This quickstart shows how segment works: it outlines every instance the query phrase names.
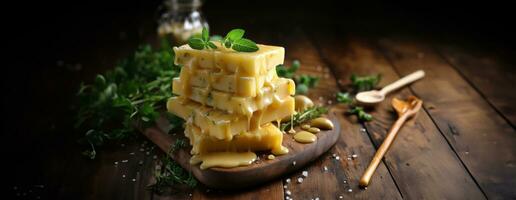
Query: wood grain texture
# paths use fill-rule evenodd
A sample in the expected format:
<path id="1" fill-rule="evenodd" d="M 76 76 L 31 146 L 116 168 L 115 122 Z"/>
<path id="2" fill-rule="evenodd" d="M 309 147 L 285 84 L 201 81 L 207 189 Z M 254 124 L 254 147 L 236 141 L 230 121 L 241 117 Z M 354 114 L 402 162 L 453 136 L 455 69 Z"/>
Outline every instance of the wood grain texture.
<path id="1" fill-rule="evenodd" d="M 426 112 L 420 112 L 416 118 L 406 123 L 399 133 L 398 137 L 385 157 L 384 160 L 401 192 L 404 198 L 413 199 L 484 199 L 484 196 L 457 157 Z M 344 36 L 339 34 L 320 41 L 321 54 L 330 64 L 340 78 L 339 82 L 341 87 L 345 87 L 350 83 L 349 78 L 352 73 L 361 75 L 382 73 L 381 87 L 400 78 L 380 52 L 379 52 L 365 40 L 355 37 Z M 413 94 L 406 88 L 389 94 L 384 101 L 375 107 L 371 112 L 375 119 L 371 122 L 365 123 L 369 135 L 376 146 L 380 145 L 389 129 L 397 118 L 390 104 L 392 97 L 404 99 Z M 373 177 L 371 185 L 377 184 L 377 178 Z M 313 38 L 320 38 L 319 35 Z M 424 78 L 421 82 L 427 81 Z"/>
<path id="2" fill-rule="evenodd" d="M 344 198 L 373 199 L 402 199 L 392 178 L 382 162 L 374 176 L 377 184 L 373 185 L 366 190 L 359 189 L 358 184 L 358 180 L 375 151 L 373 146 L 367 135 L 361 131 L 362 127 L 356 120 L 345 115 L 346 110 L 344 106 L 336 104 L 335 94 L 339 91 L 336 76 L 320 57 L 315 47 L 306 35 L 300 29 L 296 30 L 288 30 L 290 35 L 276 34 L 269 35 L 273 39 L 270 43 L 286 47 L 286 60 L 288 65 L 293 59 L 299 59 L 301 63 L 299 74 L 308 74 L 320 77 L 319 84 L 313 89 L 311 89 L 308 95 L 317 104 L 331 104 L 335 112 L 342 127 L 340 139 L 335 146 L 324 156 L 311 165 L 304 169 L 308 172 L 308 177 L 304 178 L 302 184 L 296 183 L 297 179 L 301 177 L 302 171 L 297 172 L 284 178 L 290 178 L 291 182 L 284 191 L 290 191 L 292 199 L 309 199 L 318 197 L 322 199 L 338 199 L 340 195 Z M 350 159 L 353 154 L 359 155 L 354 159 Z M 282 27 L 274 27 L 275 30 L 282 30 Z M 340 156 L 338 161 L 333 155 Z"/>
<path id="3" fill-rule="evenodd" d="M 514 129 L 516 126 L 516 92 L 513 92 L 516 84 L 516 71 L 513 70 L 515 66 L 508 63 L 499 56 L 493 54 L 493 52 L 485 52 L 478 50 L 469 50 L 455 46 L 449 45 L 436 45 L 436 48 L 440 55 L 456 69 L 457 69 L 464 79 L 470 83 L 494 108 L 506 118 Z"/>
<path id="4" fill-rule="evenodd" d="M 462 161 L 487 196 L 494 199 L 516 199 L 516 178 L 516 172 L 515 168 L 516 158 L 515 154 L 516 150 L 516 132 L 482 97 L 468 82 L 461 77 L 459 73 L 433 51 L 415 42 L 391 39 L 386 39 L 379 42 L 384 52 L 400 74 L 407 74 L 417 69 L 424 69 L 427 74 L 425 80 L 409 86 L 415 94 L 426 101 L 425 108 Z"/>

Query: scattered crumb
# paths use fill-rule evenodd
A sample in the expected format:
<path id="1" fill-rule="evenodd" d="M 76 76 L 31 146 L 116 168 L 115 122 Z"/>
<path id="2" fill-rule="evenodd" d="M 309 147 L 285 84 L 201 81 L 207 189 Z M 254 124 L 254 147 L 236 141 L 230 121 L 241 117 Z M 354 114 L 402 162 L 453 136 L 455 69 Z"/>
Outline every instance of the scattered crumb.
<path id="1" fill-rule="evenodd" d="M 275 156 L 271 154 L 270 154 L 266 157 L 270 160 L 276 159 L 275 158 Z"/>

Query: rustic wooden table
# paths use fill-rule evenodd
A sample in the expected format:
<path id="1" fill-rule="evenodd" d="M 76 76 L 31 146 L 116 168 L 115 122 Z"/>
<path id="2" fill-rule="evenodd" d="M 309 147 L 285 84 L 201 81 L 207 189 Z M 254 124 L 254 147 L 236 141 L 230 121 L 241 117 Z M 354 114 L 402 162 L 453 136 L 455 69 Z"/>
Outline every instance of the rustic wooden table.
<path id="1" fill-rule="evenodd" d="M 302 170 L 261 186 L 242 191 L 219 191 L 200 186 L 194 189 L 178 188 L 171 194 L 155 194 L 145 188 L 154 181 L 152 173 L 156 165 L 155 155 L 161 155 L 160 151 L 149 143 L 135 142 L 118 143 L 104 148 L 95 161 L 78 156 L 80 148 L 76 147 L 72 136 L 49 144 L 61 147 L 45 151 L 54 157 L 35 159 L 44 164 L 35 180 L 15 183 L 14 193 L 28 192 L 26 185 L 44 183 L 45 190 L 40 195 L 61 199 L 283 199 L 288 192 L 293 199 L 338 199 L 342 197 L 348 199 L 516 199 L 516 73 L 513 52 L 506 52 L 495 48 L 486 50 L 415 36 L 353 34 L 344 28 L 312 28 L 275 25 L 229 23 L 223 20 L 213 19 L 211 25 L 214 33 L 222 33 L 236 26 L 245 27 L 250 37 L 259 43 L 277 45 L 286 47 L 286 64 L 298 59 L 302 62 L 301 72 L 321 77 L 319 84 L 308 95 L 317 102 L 334 107 L 342 128 L 340 138 L 336 145 L 320 158 Z M 80 73 L 76 71 L 58 70 L 56 76 L 67 76 L 55 82 L 45 81 L 40 96 L 60 93 L 54 88 L 64 88 L 68 91 L 73 91 L 78 80 L 91 78 L 94 73 L 102 72 L 119 58 L 133 51 L 137 43 L 156 42 L 154 29 L 144 26 L 136 36 L 120 31 L 109 37 L 122 39 L 116 42 L 105 41 L 107 45 L 96 43 L 81 45 L 94 53 L 75 58 L 84 68 Z M 371 112 L 375 119 L 366 123 L 359 123 L 355 117 L 346 115 L 346 106 L 336 104 L 335 94 L 348 88 L 351 74 L 365 75 L 380 73 L 382 77 L 380 87 L 419 69 L 424 69 L 427 75 L 424 79 L 391 94 Z M 357 182 L 397 116 L 389 104 L 392 97 L 404 98 L 414 95 L 424 100 L 424 107 L 416 118 L 405 125 L 373 176 L 371 185 L 366 189 L 360 189 Z M 43 116 L 53 112 L 44 110 L 39 115 L 42 122 L 34 124 L 34 129 L 47 124 Z M 300 184 L 294 183 L 304 169 L 310 175 Z M 69 95 L 67 100 L 55 99 L 55 104 L 66 104 L 74 95 Z M 52 122 L 53 116 L 70 114 L 64 111 L 49 115 L 48 123 Z M 332 158 L 333 153 L 340 156 L 340 160 Z M 65 64 L 66 69 L 78 66 Z M 289 177 L 293 182 L 285 184 Z M 62 117 L 57 119 L 71 121 Z"/>
<path id="2" fill-rule="evenodd" d="M 337 144 L 319 159 L 305 168 L 309 174 L 300 185 L 295 180 L 302 175 L 300 171 L 262 186 L 244 191 L 227 192 L 212 190 L 201 186 L 194 189 L 179 189 L 176 193 L 164 195 L 154 194 L 144 188 L 153 181 L 152 172 L 155 167 L 153 156 L 139 150 L 143 144 L 135 143 L 103 152 L 96 161 L 72 160 L 60 192 L 66 197 L 80 190 L 86 190 L 85 194 L 94 199 L 174 199 L 178 198 L 209 199 L 283 199 L 288 191 L 293 199 L 310 199 L 318 197 L 322 199 L 352 198 L 369 199 L 504 199 L 516 197 L 516 159 L 515 110 L 516 94 L 512 88 L 515 84 L 515 71 L 508 64 L 499 62 L 495 52 L 473 52 L 445 44 L 426 43 L 420 40 L 391 37 L 375 38 L 341 34 L 340 30 L 308 31 L 301 29 L 291 30 L 289 35 L 272 33 L 262 30 L 251 30 L 259 43 L 280 45 L 286 47 L 286 63 L 298 58 L 302 63 L 301 72 L 320 76 L 321 80 L 316 89 L 310 91 L 309 96 L 317 102 L 335 107 L 342 127 L 341 136 Z M 389 95 L 387 99 L 372 111 L 375 121 L 360 124 L 354 117 L 345 115 L 346 107 L 335 103 L 335 94 L 348 88 L 350 74 L 382 74 L 381 87 L 418 69 L 424 69 L 427 75 L 424 79 Z M 378 168 L 371 185 L 365 190 L 358 187 L 358 180 L 396 117 L 389 103 L 392 97 L 404 98 L 410 95 L 416 95 L 424 101 L 424 108 L 415 119 L 404 126 L 393 145 Z M 79 174 L 83 183 L 79 189 L 76 184 Z M 287 177 L 294 181 L 289 184 L 284 184 Z M 332 159 L 332 154 L 340 156 L 340 160 Z M 144 148 L 148 152 L 149 142 Z"/>

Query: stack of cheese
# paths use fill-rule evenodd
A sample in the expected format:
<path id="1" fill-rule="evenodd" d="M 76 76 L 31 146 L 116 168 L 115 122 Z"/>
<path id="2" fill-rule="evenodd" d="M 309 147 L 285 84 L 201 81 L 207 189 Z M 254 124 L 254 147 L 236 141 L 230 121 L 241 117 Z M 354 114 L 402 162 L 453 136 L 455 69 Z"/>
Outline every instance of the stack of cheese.
<path id="1" fill-rule="evenodd" d="M 288 149 L 282 146 L 283 133 L 270 122 L 276 122 L 294 113 L 294 99 L 291 95 L 295 94 L 295 84 L 292 80 L 278 77 L 276 73 L 276 66 L 283 63 L 284 57 L 284 48 L 274 46 L 258 45 L 259 50 L 255 52 L 238 52 L 220 47 L 214 50 L 197 50 L 186 45 L 174 48 L 175 54 L 175 63 L 183 66 L 179 77 L 173 80 L 173 93 L 179 96 L 170 98 L 167 103 L 168 111 L 186 120 L 185 134 L 193 147 L 191 153 L 201 155 L 216 152 L 239 152 L 270 151 L 275 155 L 287 153 Z"/>

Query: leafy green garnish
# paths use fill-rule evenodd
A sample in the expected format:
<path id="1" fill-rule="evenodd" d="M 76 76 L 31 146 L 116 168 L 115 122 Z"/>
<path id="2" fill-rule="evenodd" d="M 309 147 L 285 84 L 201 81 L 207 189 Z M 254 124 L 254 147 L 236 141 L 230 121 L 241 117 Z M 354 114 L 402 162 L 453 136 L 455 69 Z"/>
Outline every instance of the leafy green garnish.
<path id="1" fill-rule="evenodd" d="M 344 93 L 340 92 L 338 92 L 336 98 L 337 96 L 337 101 L 340 103 L 346 103 L 344 104 L 351 103 L 352 103 L 353 99 L 348 92 Z"/>
<path id="2" fill-rule="evenodd" d="M 201 50 L 206 48 L 207 49 L 217 49 L 217 47 L 210 39 L 209 34 L 209 30 L 206 28 L 204 28 L 203 27 L 201 36 L 195 36 L 191 37 L 188 41 L 188 44 L 191 48 Z"/>
<path id="3" fill-rule="evenodd" d="M 223 47 L 232 49 L 239 52 L 254 52 L 259 50 L 259 49 L 255 42 L 251 40 L 244 38 L 243 37 L 246 32 L 242 29 L 234 29 L 227 33 L 227 35 L 223 38 L 217 35 L 210 37 L 207 29 L 204 27 L 202 32 L 201 37 L 193 37 L 189 39 L 188 43 L 191 48 L 200 50 L 205 49 L 217 49 L 217 46 L 211 41 L 219 41 Z"/>
<path id="4" fill-rule="evenodd" d="M 319 80 L 319 77 L 312 76 L 308 75 L 302 75 L 296 76 L 295 74 L 298 69 L 299 69 L 301 64 L 297 59 L 292 62 L 292 66 L 288 67 L 282 64 L 277 66 L 276 67 L 276 71 L 279 77 L 289 78 L 294 80 L 296 84 L 296 94 L 306 94 L 310 88 L 312 88 L 316 86 Z"/>
<path id="5" fill-rule="evenodd" d="M 82 153 L 93 159 L 97 155 L 96 148 L 111 140 L 120 140 L 135 136 L 136 128 L 145 128 L 151 126 L 160 115 L 159 111 L 163 109 L 166 101 L 171 95 L 171 80 L 179 75 L 180 67 L 173 64 L 174 56 L 168 42 L 163 42 L 162 48 L 154 50 L 148 45 L 140 46 L 132 56 L 119 62 L 115 68 L 97 76 L 92 84 L 82 84 L 77 94 L 78 98 L 77 107 L 77 118 L 75 126 L 80 132 L 84 130 L 85 134 L 79 141 L 88 145 L 91 149 Z M 171 121 L 171 129 L 182 128 L 182 121 L 176 118 Z"/>
<path id="6" fill-rule="evenodd" d="M 362 91 L 366 91 L 374 89 L 380 81 L 381 79 L 381 75 L 379 74 L 375 75 L 363 76 L 358 76 L 354 74 L 351 77 L 352 87 L 358 92 Z"/>
<path id="7" fill-rule="evenodd" d="M 307 121 L 321 116 L 322 115 L 327 113 L 328 111 L 329 110 L 325 107 L 321 107 L 315 106 L 302 111 L 304 112 L 299 112 L 294 115 L 292 120 L 290 120 L 287 122 L 282 123 L 280 127 L 281 131 L 285 131 L 287 127 L 296 126 Z"/>
<path id="8" fill-rule="evenodd" d="M 354 96 L 357 92 L 371 90 L 375 88 L 381 79 L 381 74 L 365 76 L 358 76 L 354 74 L 350 76 L 353 94 L 346 92 L 345 93 L 341 92 L 337 93 L 336 97 L 338 102 L 346 104 L 351 104 L 349 114 L 356 114 L 360 121 L 371 121 L 374 117 L 366 112 L 365 112 L 363 108 L 352 104 Z"/>
<path id="9" fill-rule="evenodd" d="M 171 159 L 169 155 L 165 154 L 161 160 L 161 167 L 154 172 L 154 175 L 156 179 L 156 183 L 149 186 L 150 189 L 158 193 L 163 193 L 166 189 L 178 184 L 187 186 L 193 188 L 197 185 L 197 181 L 193 175 L 182 168 L 178 163 Z M 172 154 L 178 150 L 186 146 L 187 142 L 183 139 L 177 139 L 173 146 L 169 149 L 169 154 Z"/>
<path id="10" fill-rule="evenodd" d="M 371 121 L 373 118 L 371 114 L 366 113 L 362 107 L 356 106 L 357 107 L 353 107 L 349 112 L 349 114 L 356 114 L 359 120 L 362 121 Z"/>

